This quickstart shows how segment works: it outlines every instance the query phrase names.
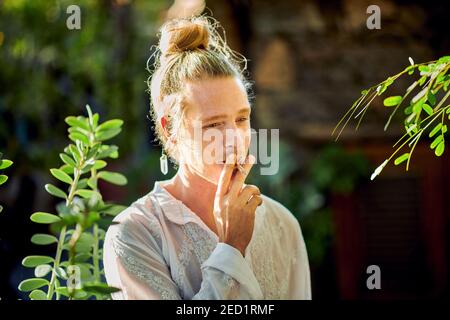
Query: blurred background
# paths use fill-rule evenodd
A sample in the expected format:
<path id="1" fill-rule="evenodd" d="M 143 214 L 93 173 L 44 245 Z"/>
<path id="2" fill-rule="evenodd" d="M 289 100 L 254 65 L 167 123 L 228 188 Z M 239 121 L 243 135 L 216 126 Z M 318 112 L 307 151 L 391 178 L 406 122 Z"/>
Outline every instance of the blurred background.
<path id="1" fill-rule="evenodd" d="M 252 126 L 256 128 L 280 128 L 280 172 L 275 176 L 250 176 L 251 182 L 259 185 L 262 191 L 287 206 L 301 223 L 310 259 L 313 299 L 428 299 L 449 297 L 450 210 L 445 197 L 450 177 L 448 152 L 438 159 L 425 143 L 417 146 L 410 170 L 406 173 L 403 166 L 388 166 L 374 182 L 369 179 L 371 172 L 393 151 L 392 147 L 403 128 L 399 125 L 383 132 L 386 115 L 381 99 L 375 101 L 360 129 L 355 133 L 353 122 L 336 143 L 331 136 L 332 129 L 364 88 L 371 86 L 402 70 L 408 65 L 408 56 L 419 62 L 434 60 L 450 52 L 448 28 L 449 3 L 430 1 L 305 0 L 301 1 L 235 0 L 224 1 L 102 0 L 0 0 L 0 151 L 15 164 L 5 172 L 10 178 L 0 189 L 0 202 L 4 208 L 0 216 L 0 299 L 24 298 L 17 288 L 19 282 L 31 275 L 33 271 L 20 266 L 24 256 L 43 251 L 30 242 L 30 237 L 43 228 L 31 222 L 29 216 L 36 211 L 54 212 L 55 200 L 44 191 L 44 184 L 54 182 L 48 170 L 60 165 L 59 154 L 68 143 L 64 118 L 70 115 L 85 114 L 85 105 L 89 104 L 102 120 L 120 118 L 124 120 L 123 132 L 113 141 L 119 146 L 119 159 L 111 161 L 109 167 L 126 175 L 129 182 L 126 187 L 99 186 L 105 198 L 126 205 L 149 192 L 155 180 L 167 179 L 159 171 L 160 147 L 155 143 L 151 123 L 148 119 L 149 99 L 145 82 L 149 74 L 145 69 L 151 46 L 157 43 L 157 29 L 167 18 L 206 12 L 219 20 L 225 30 L 230 46 L 248 57 L 250 76 L 255 82 L 255 98 Z M 66 26 L 67 6 L 77 4 L 81 10 L 81 30 L 69 30 Z M 369 30 L 366 26 L 367 6 L 377 4 L 381 10 L 381 30 Z M 374 264 L 381 268 L 381 290 L 367 290 L 367 267 Z M 405 89 L 401 82 L 389 90 L 394 93 Z"/>

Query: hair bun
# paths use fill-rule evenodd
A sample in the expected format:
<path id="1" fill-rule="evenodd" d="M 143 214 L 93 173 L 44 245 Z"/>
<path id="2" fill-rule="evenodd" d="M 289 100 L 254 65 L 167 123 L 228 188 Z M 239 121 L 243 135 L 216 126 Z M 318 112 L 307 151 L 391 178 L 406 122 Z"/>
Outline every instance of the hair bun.
<path id="1" fill-rule="evenodd" d="M 210 33 L 208 20 L 201 17 L 195 17 L 193 18 L 187 18 L 171 20 L 170 22 L 165 24 L 161 30 L 161 34 L 159 46 L 162 54 L 166 56 L 169 55 L 197 49 L 207 49 L 210 41 Z"/>

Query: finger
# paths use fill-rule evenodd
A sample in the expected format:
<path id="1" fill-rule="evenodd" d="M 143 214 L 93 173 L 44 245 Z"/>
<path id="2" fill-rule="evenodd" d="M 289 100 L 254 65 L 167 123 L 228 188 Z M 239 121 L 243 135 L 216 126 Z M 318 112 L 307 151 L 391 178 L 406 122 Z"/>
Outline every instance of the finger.
<path id="1" fill-rule="evenodd" d="M 230 182 L 231 177 L 235 166 L 235 162 L 236 160 L 234 154 L 230 154 L 227 158 L 226 162 L 224 165 L 219 179 L 218 186 L 216 193 L 216 196 L 222 196 L 226 194 L 228 190 Z"/>
<path id="2" fill-rule="evenodd" d="M 229 193 L 234 195 L 237 196 L 242 188 L 244 182 L 247 177 L 250 170 L 256 161 L 254 160 L 256 160 L 254 156 L 250 154 L 251 155 L 248 155 L 245 162 L 243 166 L 244 172 L 238 170 L 231 182 L 230 188 L 230 192 Z"/>
<path id="3" fill-rule="evenodd" d="M 257 207 L 261 205 L 262 204 L 262 200 L 261 196 L 257 195 L 254 195 L 249 201 L 247 204 L 248 207 L 253 211 L 255 211 Z"/>
<path id="4" fill-rule="evenodd" d="M 246 185 L 242 190 L 239 195 L 239 199 L 244 203 L 242 204 L 246 204 L 252 196 L 261 194 L 259 188 L 253 185 Z"/>

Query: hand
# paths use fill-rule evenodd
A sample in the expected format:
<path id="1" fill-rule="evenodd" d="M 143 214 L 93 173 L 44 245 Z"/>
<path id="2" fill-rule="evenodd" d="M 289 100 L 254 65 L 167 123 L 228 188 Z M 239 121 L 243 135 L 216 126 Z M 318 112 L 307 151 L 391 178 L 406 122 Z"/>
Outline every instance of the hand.
<path id="1" fill-rule="evenodd" d="M 256 186 L 243 184 L 250 170 L 255 162 L 255 158 L 251 155 L 248 156 L 243 166 L 243 170 L 238 170 L 236 166 L 236 160 L 234 154 L 227 159 L 220 176 L 214 203 L 214 216 L 219 238 L 219 242 L 224 242 L 236 248 L 241 252 L 243 256 L 253 234 L 255 214 L 256 209 L 262 202 L 260 191 Z"/>

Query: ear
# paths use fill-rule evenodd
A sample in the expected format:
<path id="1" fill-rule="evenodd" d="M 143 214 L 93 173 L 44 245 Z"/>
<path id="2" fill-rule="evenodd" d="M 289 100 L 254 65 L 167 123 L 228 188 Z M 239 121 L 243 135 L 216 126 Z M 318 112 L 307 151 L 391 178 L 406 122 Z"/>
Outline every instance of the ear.
<path id="1" fill-rule="evenodd" d="M 169 138 L 170 135 L 168 131 L 168 127 L 167 126 L 168 122 L 166 118 L 166 116 L 165 118 L 164 116 L 160 118 L 160 124 L 163 130 L 164 136 L 167 138 Z"/>

